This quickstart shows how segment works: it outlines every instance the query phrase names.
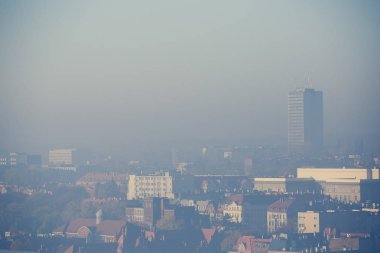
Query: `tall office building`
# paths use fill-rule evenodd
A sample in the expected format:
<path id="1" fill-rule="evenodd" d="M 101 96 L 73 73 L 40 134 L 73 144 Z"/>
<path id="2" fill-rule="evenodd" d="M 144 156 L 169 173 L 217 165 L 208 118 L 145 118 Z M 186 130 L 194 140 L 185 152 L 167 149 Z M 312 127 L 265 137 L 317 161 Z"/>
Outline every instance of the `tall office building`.
<path id="1" fill-rule="evenodd" d="M 303 151 L 319 150 L 323 144 L 323 96 L 322 91 L 317 91 L 310 88 L 298 88 L 293 91 L 289 92 L 288 97 L 288 146 L 290 151 L 294 151 L 298 150 Z"/>

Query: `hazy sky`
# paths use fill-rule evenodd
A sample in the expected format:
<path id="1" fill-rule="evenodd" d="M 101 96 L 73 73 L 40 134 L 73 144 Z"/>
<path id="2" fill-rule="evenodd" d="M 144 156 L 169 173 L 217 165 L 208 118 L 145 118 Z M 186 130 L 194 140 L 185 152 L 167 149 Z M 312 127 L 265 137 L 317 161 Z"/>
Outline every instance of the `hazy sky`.
<path id="1" fill-rule="evenodd" d="M 235 138 L 266 138 L 281 137 L 286 140 L 287 128 L 287 92 L 298 86 L 308 86 L 306 81 L 309 76 L 313 87 L 324 92 L 325 133 L 337 133 L 380 134 L 380 105 L 380 1 L 154 1 L 0 1 L 0 150 L 30 151 L 54 147 L 94 147 L 105 150 L 113 148 L 130 148 L 140 142 L 151 143 L 167 140 L 177 140 Z"/>

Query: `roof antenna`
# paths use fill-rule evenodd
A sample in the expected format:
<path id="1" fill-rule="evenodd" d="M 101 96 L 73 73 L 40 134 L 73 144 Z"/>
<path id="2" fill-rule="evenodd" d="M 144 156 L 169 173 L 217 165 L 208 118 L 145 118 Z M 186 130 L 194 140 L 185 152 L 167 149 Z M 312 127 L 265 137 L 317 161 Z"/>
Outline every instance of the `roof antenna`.
<path id="1" fill-rule="evenodd" d="M 308 88 L 310 88 L 311 90 L 312 86 L 312 78 L 311 80 L 310 76 L 307 77 L 307 82 Z"/>

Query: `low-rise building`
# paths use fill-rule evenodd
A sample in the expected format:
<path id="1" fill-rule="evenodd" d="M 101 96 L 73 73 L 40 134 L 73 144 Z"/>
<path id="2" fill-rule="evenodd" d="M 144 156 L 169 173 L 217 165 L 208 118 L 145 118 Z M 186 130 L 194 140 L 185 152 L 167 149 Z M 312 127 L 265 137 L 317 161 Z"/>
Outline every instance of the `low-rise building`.
<path id="1" fill-rule="evenodd" d="M 238 239 L 236 246 L 237 250 L 238 253 L 260 253 L 260 252 L 264 253 L 268 252 L 269 247 L 272 240 L 271 238 L 256 238 L 253 236 L 243 236 Z"/>
<path id="2" fill-rule="evenodd" d="M 354 179 L 358 180 L 375 179 L 379 179 L 379 169 L 355 168 L 348 168 L 342 167 L 344 168 L 297 168 L 297 178 L 312 178 L 318 181 L 326 181 L 338 179 Z"/>
<path id="3" fill-rule="evenodd" d="M 199 200 L 195 202 L 195 207 L 198 213 L 202 214 L 206 214 L 207 212 L 207 207 L 210 201 L 206 200 Z"/>
<path id="4" fill-rule="evenodd" d="M 234 201 L 232 202 L 224 205 L 223 210 L 223 217 L 227 217 L 229 221 L 237 223 L 241 223 L 242 221 L 242 205 L 236 204 L 238 203 Z"/>
<path id="5" fill-rule="evenodd" d="M 180 203 L 181 206 L 195 206 L 194 200 L 190 199 L 181 199 L 179 203 Z"/>
<path id="6" fill-rule="evenodd" d="M 98 241 L 106 243 L 113 243 L 117 242 L 119 238 L 123 233 L 127 223 L 123 220 L 102 220 L 102 213 L 100 209 L 96 214 L 96 219 L 76 219 L 55 229 L 52 233 L 56 236 L 64 236 L 68 238 L 80 238 L 85 239 L 88 241 Z"/>
<path id="7" fill-rule="evenodd" d="M 267 210 L 267 232 L 270 233 L 275 232 L 280 229 L 284 229 L 289 225 L 288 222 L 290 217 L 294 216 L 294 210 L 290 209 L 294 201 L 293 199 L 280 199 L 269 206 Z"/>
<path id="8" fill-rule="evenodd" d="M 304 193 L 317 193 L 321 192 L 321 187 L 314 179 L 310 178 L 254 178 L 253 181 L 254 186 L 254 190 L 265 192 L 276 193 L 295 193 L 299 194 Z"/>
<path id="9" fill-rule="evenodd" d="M 305 212 L 298 212 L 297 223 L 298 233 L 302 234 L 309 233 L 319 233 L 320 231 L 319 214 L 320 213 L 311 211 L 307 211 Z"/>
<path id="10" fill-rule="evenodd" d="M 253 181 L 254 186 L 254 190 L 268 192 L 277 192 L 282 193 L 286 192 L 286 178 L 254 178 Z"/>
<path id="11" fill-rule="evenodd" d="M 127 207 L 125 210 L 126 215 L 126 219 L 128 222 L 135 223 L 143 223 L 144 221 L 144 208 L 140 207 Z"/>
<path id="12" fill-rule="evenodd" d="M 339 201 L 347 203 L 356 203 L 360 202 L 361 198 L 360 189 L 360 181 L 362 180 L 354 179 L 330 179 L 332 180 L 321 181 L 319 182 L 321 186 L 323 194 Z"/>
<path id="13" fill-rule="evenodd" d="M 347 203 L 357 203 L 361 201 L 360 186 L 360 181 L 363 180 L 373 179 L 378 180 L 379 178 L 379 169 L 377 168 L 372 169 L 362 168 L 297 168 L 297 178 L 312 178 L 318 182 L 321 186 L 323 194 L 331 197 L 340 201 Z"/>

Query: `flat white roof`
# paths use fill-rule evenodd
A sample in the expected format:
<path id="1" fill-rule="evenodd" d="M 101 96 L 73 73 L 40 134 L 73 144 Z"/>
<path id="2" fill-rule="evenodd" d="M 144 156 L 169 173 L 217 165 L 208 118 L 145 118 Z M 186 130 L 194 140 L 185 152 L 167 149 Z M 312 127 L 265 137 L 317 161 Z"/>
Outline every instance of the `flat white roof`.
<path id="1" fill-rule="evenodd" d="M 327 183 L 360 183 L 360 179 L 356 179 L 346 178 L 348 179 L 340 178 L 334 178 L 336 179 L 331 179 L 321 180 L 324 181 Z"/>
<path id="2" fill-rule="evenodd" d="M 262 181 L 263 182 L 285 182 L 286 180 L 286 178 L 254 178 L 253 180 L 256 182 Z"/>
<path id="3" fill-rule="evenodd" d="M 314 167 L 299 167 L 301 168 L 297 168 L 297 170 L 346 170 L 346 171 L 350 170 L 354 171 L 363 170 L 367 170 L 367 168 L 344 168 L 346 167 L 338 168 L 340 167 L 336 168 Z"/>

